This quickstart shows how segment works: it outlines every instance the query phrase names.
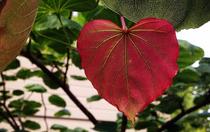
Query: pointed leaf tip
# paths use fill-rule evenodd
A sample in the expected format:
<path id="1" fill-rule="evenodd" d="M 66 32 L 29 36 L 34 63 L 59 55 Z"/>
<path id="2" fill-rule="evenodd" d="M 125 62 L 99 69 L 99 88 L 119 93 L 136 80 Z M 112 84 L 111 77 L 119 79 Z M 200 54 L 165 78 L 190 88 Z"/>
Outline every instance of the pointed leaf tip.
<path id="1" fill-rule="evenodd" d="M 115 106 L 128 117 L 128 119 L 134 122 L 136 113 L 143 111 L 146 107 L 166 90 L 172 83 L 173 78 L 176 74 L 178 70 L 177 60 L 179 52 L 178 42 L 176 36 L 173 26 L 168 22 L 166 20 L 154 18 L 147 18 L 142 20 L 126 31 L 122 29 L 110 21 L 104 20 L 95 20 L 90 22 L 85 25 L 80 34 L 77 42 L 78 50 L 80 54 L 83 68 L 87 77 L 92 83 L 96 90 L 98 91 L 99 95 Z"/>

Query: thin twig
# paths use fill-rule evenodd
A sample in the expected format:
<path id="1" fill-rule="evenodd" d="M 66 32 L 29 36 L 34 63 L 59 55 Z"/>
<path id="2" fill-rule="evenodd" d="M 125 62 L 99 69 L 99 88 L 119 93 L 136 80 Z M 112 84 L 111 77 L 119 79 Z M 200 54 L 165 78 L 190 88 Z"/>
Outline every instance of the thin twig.
<path id="1" fill-rule="evenodd" d="M 5 104 L 2 104 L 3 107 L 10 118 L 13 122 L 14 126 L 15 126 L 16 130 L 20 130 L 20 129 L 14 117 L 11 113 L 10 111 Z"/>
<path id="2" fill-rule="evenodd" d="M 47 120 L 47 109 L 44 99 L 43 93 L 41 93 L 41 97 L 42 103 L 44 107 L 44 120 L 46 128 L 46 132 L 50 131 L 49 130 L 49 128 Z"/>
<path id="3" fill-rule="evenodd" d="M 24 131 L 25 129 L 24 125 L 22 121 L 21 116 L 19 116 L 17 117 L 19 121 L 22 128 L 21 130 Z"/>
<path id="4" fill-rule="evenodd" d="M 67 77 L 68 72 L 69 68 L 70 54 L 69 48 L 67 48 L 67 52 L 66 50 L 67 54 L 66 66 L 65 64 L 66 69 L 64 75 L 64 83 L 66 83 Z"/>
<path id="5" fill-rule="evenodd" d="M 0 111 L 0 115 L 9 123 L 11 127 L 15 130 L 18 129 L 16 127 L 10 119 L 9 117 L 8 119 L 7 113 Z M 0 105 L 2 105 L 1 103 Z"/>
<path id="6" fill-rule="evenodd" d="M 68 46 L 66 50 L 67 56 L 65 68 L 64 77 L 64 81 L 63 79 L 64 85 L 66 83 L 68 71 L 69 69 L 70 54 L 70 50 Z M 65 28 L 60 15 L 58 14 L 57 16 L 61 25 L 66 38 L 70 46 L 70 40 L 68 36 L 68 34 L 66 30 L 66 28 Z"/>
<path id="7" fill-rule="evenodd" d="M 6 105 L 6 99 L 7 101 L 6 96 L 6 88 L 5 81 L 3 73 L 1 73 L 1 76 L 3 84 L 2 86 L 3 88 L 3 93 L 2 91 L 3 97 L 3 104 Z"/>
<path id="8" fill-rule="evenodd" d="M 6 103 L 7 98 L 6 95 L 6 88 L 4 76 L 2 72 L 1 73 L 2 82 L 4 83 L 3 86 L 3 92 L 2 90 L 3 98 L 3 104 L 2 105 L 8 115 L 8 118 L 11 118 L 11 121 L 13 122 L 12 125 L 13 123 L 15 127 L 18 131 L 19 129 L 19 127 L 14 117 L 11 113 L 9 109 L 7 108 Z"/>
<path id="9" fill-rule="evenodd" d="M 0 82 L 0 86 L 3 86 L 5 83 L 4 82 Z"/>

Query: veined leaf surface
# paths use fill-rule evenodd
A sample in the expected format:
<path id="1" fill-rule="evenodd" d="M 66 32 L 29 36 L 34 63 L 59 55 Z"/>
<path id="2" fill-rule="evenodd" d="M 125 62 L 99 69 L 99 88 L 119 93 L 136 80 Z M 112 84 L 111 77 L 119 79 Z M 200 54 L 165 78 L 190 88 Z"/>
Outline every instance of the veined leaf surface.
<path id="1" fill-rule="evenodd" d="M 159 96 L 172 84 L 172 80 L 178 70 L 177 61 L 179 50 L 178 44 L 173 26 L 164 19 L 148 18 L 140 21 L 135 25 L 129 29 L 122 29 L 110 21 L 106 20 L 95 20 L 86 24 L 82 30 L 78 39 L 78 50 L 81 56 L 82 61 L 82 65 L 88 78 L 97 90 L 100 96 L 106 99 L 107 101 L 115 106 L 131 120 L 133 121 L 136 114 L 142 110 Z"/>
<path id="2" fill-rule="evenodd" d="M 19 53 L 26 41 L 31 30 L 32 24 L 33 24 L 36 13 L 37 6 L 38 4 L 38 0 L 2 0 L 0 4 L 0 72 L 4 70 L 4 69 Z"/>
<path id="3" fill-rule="evenodd" d="M 136 22 L 143 18 L 152 17 L 160 18 L 168 20 L 169 22 L 175 26 L 177 30 L 193 28 L 197 28 L 204 24 L 210 20 L 210 1 L 208 0 L 102 0 L 108 7 L 119 14 L 120 14 L 126 17 L 130 20 L 134 22 Z"/>

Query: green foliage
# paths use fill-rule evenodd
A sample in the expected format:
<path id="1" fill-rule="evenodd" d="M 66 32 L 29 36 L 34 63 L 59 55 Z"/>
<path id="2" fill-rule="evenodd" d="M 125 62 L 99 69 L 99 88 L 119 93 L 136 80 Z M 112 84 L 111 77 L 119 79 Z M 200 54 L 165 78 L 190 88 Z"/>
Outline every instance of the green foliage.
<path id="1" fill-rule="evenodd" d="M 87 97 L 87 102 L 91 102 L 98 101 L 102 98 L 98 95 L 94 95 L 92 96 L 88 98 Z"/>
<path id="2" fill-rule="evenodd" d="M 19 67 L 20 67 L 20 61 L 17 59 L 16 59 L 11 63 L 9 64 L 5 70 L 13 70 Z"/>
<path id="3" fill-rule="evenodd" d="M 1 128 L 0 127 L 0 132 L 7 132 L 7 129 Z"/>
<path id="4" fill-rule="evenodd" d="M 180 53 L 178 61 L 179 67 L 182 68 L 192 65 L 195 61 L 200 60 L 204 55 L 204 51 L 199 47 L 193 45 L 188 42 L 183 40 L 179 40 L 180 49 Z"/>
<path id="5" fill-rule="evenodd" d="M 58 124 L 53 124 L 51 127 L 51 129 L 55 130 L 59 130 L 61 132 L 68 130 L 69 129 L 65 126 Z"/>
<path id="6" fill-rule="evenodd" d="M 8 108 L 11 108 L 13 113 L 18 116 L 31 116 L 35 114 L 40 110 L 38 109 L 42 106 L 41 105 L 39 102 L 26 100 L 20 99 L 16 99 L 18 100 L 14 100 L 10 102 L 8 106 L 10 107 Z"/>
<path id="7" fill-rule="evenodd" d="M 31 72 L 29 69 L 28 69 L 25 68 L 21 69 L 17 72 L 16 77 L 22 79 L 27 79 L 31 77 L 32 77 Z"/>
<path id="8" fill-rule="evenodd" d="M 56 117 L 61 117 L 66 116 L 70 116 L 71 114 L 67 109 L 63 109 L 61 110 L 60 110 L 53 115 Z"/>
<path id="9" fill-rule="evenodd" d="M 117 130 L 117 124 L 114 122 L 101 122 L 96 125 L 95 126 L 93 129 L 97 131 L 104 132 L 111 132 L 109 131 L 116 132 Z"/>
<path id="10" fill-rule="evenodd" d="M 89 132 L 87 130 L 80 128 L 79 127 L 74 129 L 69 129 L 68 127 L 58 124 L 53 124 L 51 127 L 52 130 L 57 130 L 61 132 Z"/>
<path id="11" fill-rule="evenodd" d="M 20 90 L 14 90 L 13 93 L 13 95 L 18 96 L 20 96 L 24 94 L 24 91 Z"/>
<path id="12" fill-rule="evenodd" d="M 210 4 L 209 0 L 190 0 L 192 1 L 186 0 L 177 0 L 168 2 L 167 0 L 156 1 L 154 0 L 150 1 L 144 0 L 133 1 L 121 0 L 103 0 L 106 5 L 111 9 L 116 12 L 123 15 L 129 19 L 135 22 L 137 22 L 141 19 L 147 17 L 152 17 L 163 18 L 167 20 L 180 30 L 181 29 L 196 28 L 202 25 L 210 20 L 210 13 L 209 15 L 210 9 Z"/>
<path id="13" fill-rule="evenodd" d="M 156 109 L 160 111 L 161 112 L 169 114 L 173 113 L 177 110 L 182 108 L 182 104 L 183 100 L 182 98 L 176 95 L 169 95 L 165 97 L 164 96 L 161 100 L 161 103 L 160 104 L 156 106 Z"/>
<path id="14" fill-rule="evenodd" d="M 57 95 L 51 95 L 49 98 L 49 102 L 54 105 L 60 107 L 66 107 L 66 103 L 64 99 L 61 97 Z"/>
<path id="15" fill-rule="evenodd" d="M 29 120 L 25 120 L 27 121 L 23 122 L 23 126 L 29 129 L 34 130 L 40 129 L 41 127 L 37 122 Z"/>
<path id="16" fill-rule="evenodd" d="M 46 87 L 45 89 L 42 85 L 38 84 L 28 84 L 30 85 L 26 85 L 25 87 L 28 91 L 32 92 L 43 93 L 47 92 Z"/>
<path id="17" fill-rule="evenodd" d="M 87 78 L 82 76 L 75 75 L 71 75 L 71 79 L 72 78 L 76 80 L 83 81 L 83 80 L 87 80 Z"/>

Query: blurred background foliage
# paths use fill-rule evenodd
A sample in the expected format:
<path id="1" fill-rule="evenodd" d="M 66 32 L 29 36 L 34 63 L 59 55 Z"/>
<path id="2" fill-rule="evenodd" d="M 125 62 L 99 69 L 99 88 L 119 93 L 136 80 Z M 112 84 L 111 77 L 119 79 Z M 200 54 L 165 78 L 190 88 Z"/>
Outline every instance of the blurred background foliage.
<path id="1" fill-rule="evenodd" d="M 27 58 L 33 63 L 37 65 L 41 70 L 37 70 L 22 68 L 18 59 L 14 60 L 1 75 L 0 86 L 0 100 L 1 104 L 0 111 L 0 122 L 9 122 L 9 123 L 15 131 L 28 131 L 39 130 L 42 126 L 37 122 L 25 118 L 34 115 L 39 111 L 43 104 L 32 99 L 23 98 L 26 90 L 31 93 L 38 93 L 41 95 L 51 89 L 55 90 L 61 87 L 65 90 L 66 85 L 68 66 L 73 65 L 81 69 L 80 58 L 76 48 L 76 40 L 83 25 L 88 22 L 94 19 L 108 19 L 119 25 L 120 25 L 120 16 L 106 7 L 101 2 L 94 0 L 42 0 L 39 7 L 37 17 L 32 31 L 29 38 L 28 43 L 21 53 L 21 56 Z M 167 91 L 141 113 L 137 117 L 134 129 L 138 130 L 147 129 L 148 132 L 163 131 L 178 132 L 205 132 L 210 131 L 210 106 L 208 105 L 210 102 L 210 58 L 204 58 L 204 51 L 200 48 L 183 40 L 179 40 L 180 52 L 178 63 L 180 69 L 177 75 L 174 79 L 174 82 L 170 89 Z M 32 77 L 38 77 L 42 79 L 46 87 L 39 84 L 30 84 L 21 89 L 12 91 L 8 91 L 5 84 L 9 81 L 15 81 L 19 79 L 28 80 Z M 109 132 L 120 131 L 120 128 L 123 121 L 123 115 L 119 112 L 116 122 L 100 122 L 95 123 L 95 131 L 105 131 Z M 65 100 L 58 95 L 51 95 L 48 99 L 51 104 L 60 108 L 60 110 L 53 115 L 56 117 L 71 116 L 71 112 L 65 109 L 67 100 Z M 86 130 L 82 128 L 68 128 L 70 127 L 58 124 L 51 125 L 49 130 L 57 130 L 61 132 L 86 132 Z M 88 98 L 86 101 L 90 103 L 102 99 L 97 95 Z M 86 80 L 86 78 L 76 75 L 70 77 L 77 80 Z M 126 19 L 128 26 L 132 26 L 134 23 Z M 199 63 L 198 67 L 194 67 L 191 65 L 198 61 Z M 130 123 L 128 123 L 126 128 L 131 129 L 132 127 Z M 6 71 L 13 71 L 13 74 L 6 74 Z M 1 127 L 0 132 L 8 131 Z M 47 66 L 52 71 L 45 71 Z M 63 90 L 69 95 L 67 91 Z"/>

